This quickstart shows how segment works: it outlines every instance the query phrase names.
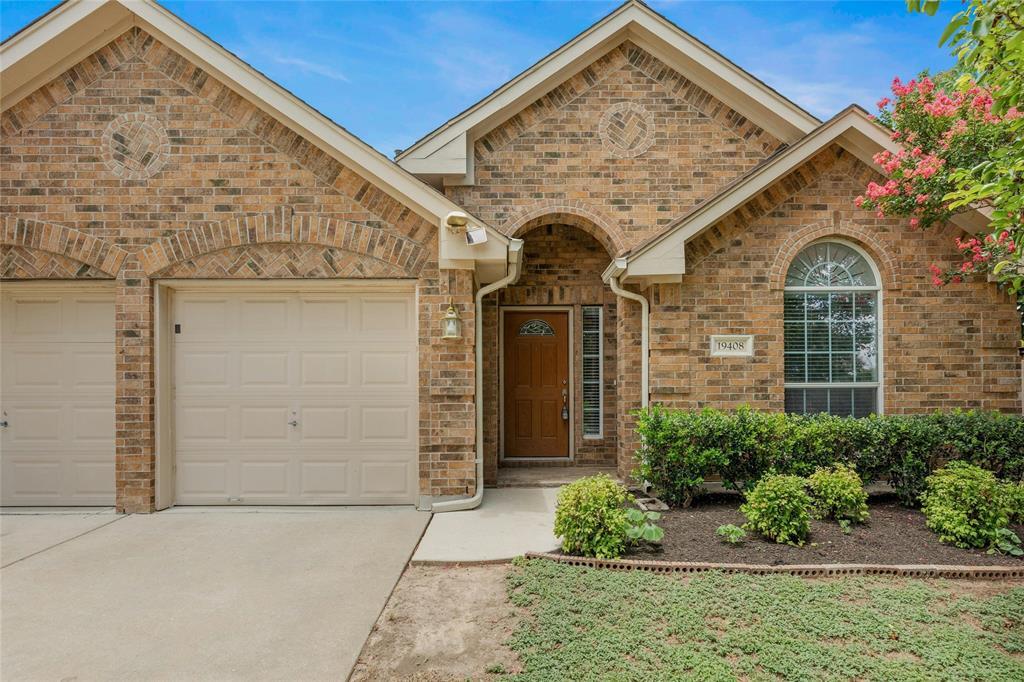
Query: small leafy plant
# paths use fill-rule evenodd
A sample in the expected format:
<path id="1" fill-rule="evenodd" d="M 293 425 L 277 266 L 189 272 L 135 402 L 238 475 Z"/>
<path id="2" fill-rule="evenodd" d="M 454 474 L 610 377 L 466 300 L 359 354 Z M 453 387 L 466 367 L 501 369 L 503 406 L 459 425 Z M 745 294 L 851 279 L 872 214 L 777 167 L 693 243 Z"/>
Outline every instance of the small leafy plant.
<path id="1" fill-rule="evenodd" d="M 626 516 L 628 524 L 626 531 L 626 535 L 632 543 L 638 544 L 642 541 L 655 544 L 660 543 L 664 536 L 664 530 L 653 523 L 659 520 L 661 516 L 657 511 L 645 511 L 635 508 L 626 509 Z"/>
<path id="2" fill-rule="evenodd" d="M 835 518 L 839 523 L 847 533 L 851 523 L 862 523 L 868 519 L 867 494 L 854 467 L 839 463 L 829 467 L 818 468 L 808 479 L 808 484 L 814 503 L 814 509 L 818 518 Z"/>
<path id="3" fill-rule="evenodd" d="M 1013 531 L 1008 528 L 1003 528 L 997 531 L 995 540 L 992 545 L 988 550 L 989 554 L 997 553 L 1020 557 L 1024 555 L 1024 550 L 1021 546 L 1021 540 Z"/>
<path id="4" fill-rule="evenodd" d="M 976 466 L 955 460 L 929 476 L 923 499 L 922 511 L 925 515 L 927 526 L 938 534 L 941 541 L 963 548 L 990 548 L 998 550 L 1000 543 L 1020 544 L 1002 531 L 1008 530 L 1011 502 L 1006 485 L 998 480 L 993 473 Z"/>
<path id="5" fill-rule="evenodd" d="M 717 527 L 716 534 L 725 542 L 735 545 L 745 541 L 747 533 L 743 528 L 732 524 L 727 524 Z"/>
<path id="6" fill-rule="evenodd" d="M 555 535 L 562 537 L 562 548 L 564 552 L 599 558 L 619 558 L 625 551 L 629 537 L 627 533 L 630 526 L 625 505 L 632 502 L 632 498 L 624 487 L 605 474 L 582 478 L 563 487 L 558 494 L 554 530 Z"/>
<path id="7" fill-rule="evenodd" d="M 743 528 L 757 532 L 767 538 L 777 542 L 799 546 L 803 544 L 809 534 L 811 499 L 806 490 L 806 479 L 791 475 L 769 474 L 760 480 L 754 488 L 746 495 L 746 502 L 739 508 L 749 522 Z"/>

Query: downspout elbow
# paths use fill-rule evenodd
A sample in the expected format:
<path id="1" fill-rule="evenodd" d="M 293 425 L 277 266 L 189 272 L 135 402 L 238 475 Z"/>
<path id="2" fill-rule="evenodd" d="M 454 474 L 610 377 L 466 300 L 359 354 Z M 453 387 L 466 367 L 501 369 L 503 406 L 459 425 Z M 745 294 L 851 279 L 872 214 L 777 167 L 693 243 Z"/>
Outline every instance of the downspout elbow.
<path id="1" fill-rule="evenodd" d="M 605 273 L 605 279 L 612 291 L 617 295 L 640 303 L 641 310 L 641 408 L 646 409 L 649 404 L 649 333 L 650 329 L 649 310 L 649 301 L 643 295 L 622 288 L 619 278 L 626 269 L 625 259 L 616 259 Z"/>

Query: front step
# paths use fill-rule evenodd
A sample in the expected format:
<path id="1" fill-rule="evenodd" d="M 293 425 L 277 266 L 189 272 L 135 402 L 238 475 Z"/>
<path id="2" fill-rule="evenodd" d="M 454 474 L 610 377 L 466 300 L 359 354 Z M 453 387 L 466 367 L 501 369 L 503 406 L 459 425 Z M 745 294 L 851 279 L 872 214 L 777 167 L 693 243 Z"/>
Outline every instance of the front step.
<path id="1" fill-rule="evenodd" d="M 567 466 L 556 464 L 555 466 L 499 467 L 497 474 L 497 483 L 489 487 L 502 488 L 543 488 L 560 487 L 581 478 L 603 473 L 619 481 L 614 467 L 583 466 Z"/>

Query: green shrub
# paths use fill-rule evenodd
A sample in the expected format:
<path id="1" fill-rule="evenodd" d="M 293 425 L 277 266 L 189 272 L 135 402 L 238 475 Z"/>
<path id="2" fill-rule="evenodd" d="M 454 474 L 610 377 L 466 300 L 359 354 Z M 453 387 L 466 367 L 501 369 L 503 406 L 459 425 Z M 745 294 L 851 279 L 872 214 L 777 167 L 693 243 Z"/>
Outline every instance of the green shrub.
<path id="1" fill-rule="evenodd" d="M 829 467 L 818 468 L 807 480 L 816 513 L 822 518 L 830 517 L 842 522 L 862 523 L 868 519 L 867 494 L 859 476 L 853 467 L 843 464 L 836 464 Z"/>
<path id="2" fill-rule="evenodd" d="M 747 535 L 744 529 L 733 524 L 720 525 L 716 530 L 716 534 L 729 544 L 738 544 L 743 542 Z"/>
<path id="3" fill-rule="evenodd" d="M 1010 482 L 1003 484 L 1006 486 L 1005 493 L 1009 501 L 1009 507 L 1008 512 L 1010 523 L 1019 524 L 1024 524 L 1024 481 L 1016 484 Z"/>
<path id="4" fill-rule="evenodd" d="M 1002 530 L 1008 527 L 1011 501 L 1005 484 L 999 482 L 993 473 L 962 461 L 953 461 L 927 478 L 922 508 L 928 527 L 937 533 L 941 541 L 965 548 L 987 548 L 995 546 L 1004 536 Z"/>
<path id="5" fill-rule="evenodd" d="M 739 508 L 749 522 L 743 528 L 754 531 L 779 543 L 802 545 L 809 533 L 811 500 L 806 490 L 806 480 L 798 476 L 778 474 L 768 474 L 746 495 L 746 502 Z"/>
<path id="6" fill-rule="evenodd" d="M 580 479 L 563 487 L 558 494 L 554 530 L 555 535 L 562 537 L 562 548 L 564 552 L 599 558 L 619 558 L 625 550 L 628 541 L 627 530 L 630 526 L 625 506 L 633 500 L 624 487 L 605 474 L 597 475 Z"/>
<path id="7" fill-rule="evenodd" d="M 818 468 L 842 463 L 855 468 L 864 483 L 881 480 L 890 482 L 903 505 L 917 506 L 928 475 L 948 461 L 961 460 L 981 466 L 1010 481 L 1024 481 L 1024 417 L 991 412 L 957 411 L 927 415 L 875 415 L 865 418 L 845 418 L 826 415 L 809 416 L 759 412 L 744 407 L 731 412 L 708 409 L 696 412 L 653 407 L 637 413 L 637 429 L 642 444 L 638 454 L 637 476 L 651 483 L 660 497 L 672 505 L 688 505 L 701 493 L 708 476 L 720 475 L 724 485 L 743 493 L 769 471 L 807 477 Z"/>

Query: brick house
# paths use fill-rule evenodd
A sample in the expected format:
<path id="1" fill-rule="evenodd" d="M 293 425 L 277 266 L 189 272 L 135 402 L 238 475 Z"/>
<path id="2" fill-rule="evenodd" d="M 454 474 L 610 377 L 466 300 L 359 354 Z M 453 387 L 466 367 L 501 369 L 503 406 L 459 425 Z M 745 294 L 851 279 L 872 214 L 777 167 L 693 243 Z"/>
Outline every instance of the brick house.
<path id="1" fill-rule="evenodd" d="M 626 476 L 635 444 L 630 412 L 649 403 L 853 414 L 918 412 L 959 407 L 1020 411 L 1019 320 L 1013 302 L 984 280 L 936 290 L 927 279 L 927 264 L 954 262 L 953 236 L 983 226 L 981 215 L 924 234 L 855 208 L 853 199 L 878 172 L 870 157 L 893 143 L 860 109 L 852 107 L 823 123 L 643 5 L 631 1 L 390 161 L 152 1 L 66 2 L 3 43 L 0 156 L 2 304 L 2 504 L 15 505 L 115 504 L 123 512 L 146 512 L 176 504 L 413 504 L 438 510 L 472 506 L 502 465 L 613 465 Z"/>

